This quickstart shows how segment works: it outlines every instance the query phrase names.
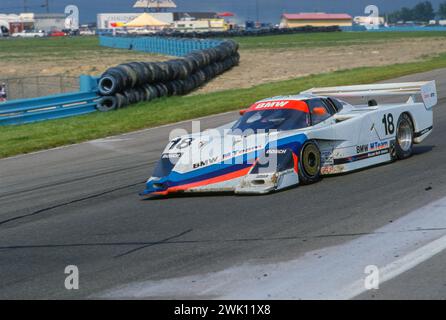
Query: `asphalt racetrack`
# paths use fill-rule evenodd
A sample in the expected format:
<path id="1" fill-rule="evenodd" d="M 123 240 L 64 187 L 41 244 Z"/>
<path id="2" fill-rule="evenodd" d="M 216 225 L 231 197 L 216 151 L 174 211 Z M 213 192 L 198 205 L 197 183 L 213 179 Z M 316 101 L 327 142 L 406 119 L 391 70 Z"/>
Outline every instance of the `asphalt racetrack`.
<path id="1" fill-rule="evenodd" d="M 56 298 L 262 298 L 323 298 L 360 299 L 427 298 L 446 299 L 446 202 L 443 198 L 446 194 L 446 69 L 431 72 L 402 78 L 396 81 L 436 80 L 441 103 L 435 108 L 434 133 L 422 144 L 416 146 L 414 156 L 407 160 L 380 166 L 350 174 L 327 178 L 318 183 L 265 196 L 235 196 L 230 194 L 143 200 L 138 196 L 168 140 L 169 132 L 178 126 L 191 129 L 188 122 L 7 159 L 0 160 L 0 299 L 26 298 L 37 299 Z M 77 265 L 80 275 L 79 290 L 67 290 L 64 285 L 65 277 L 64 270 L 67 265 Z M 202 128 L 212 128 L 236 119 L 239 113 L 234 112 L 201 119 Z M 379 289 L 365 290 L 366 266 L 376 266 L 381 270 Z"/>

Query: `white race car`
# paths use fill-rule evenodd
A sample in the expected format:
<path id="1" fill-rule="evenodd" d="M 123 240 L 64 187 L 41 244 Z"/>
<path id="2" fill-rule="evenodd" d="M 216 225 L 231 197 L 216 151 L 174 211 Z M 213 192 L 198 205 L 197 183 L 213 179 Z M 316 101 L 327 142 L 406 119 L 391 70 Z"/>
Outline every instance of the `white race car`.
<path id="1" fill-rule="evenodd" d="M 238 194 L 263 194 L 302 184 L 309 184 L 320 180 L 321 176 L 348 172 L 379 164 L 410 157 L 413 151 L 413 145 L 420 143 L 433 131 L 433 108 L 437 103 L 436 83 L 427 82 L 367 85 L 311 89 L 294 96 L 281 96 L 259 101 L 246 110 L 241 111 L 241 118 L 237 121 L 213 130 L 189 134 L 172 139 L 164 151 L 152 177 L 147 182 L 146 189 L 141 195 L 165 195 L 182 192 L 234 192 Z M 399 96 L 404 102 L 379 104 L 376 98 Z M 367 103 L 354 105 L 338 99 L 365 98 Z"/>

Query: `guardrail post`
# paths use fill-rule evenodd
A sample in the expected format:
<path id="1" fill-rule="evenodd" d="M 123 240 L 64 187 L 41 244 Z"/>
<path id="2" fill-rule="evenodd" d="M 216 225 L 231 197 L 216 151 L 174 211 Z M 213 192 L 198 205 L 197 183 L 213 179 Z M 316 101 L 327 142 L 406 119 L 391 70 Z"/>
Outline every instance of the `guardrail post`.
<path id="1" fill-rule="evenodd" d="M 98 90 L 98 78 L 96 77 L 91 76 L 87 75 L 81 75 L 79 80 L 80 84 L 80 91 L 83 92 L 97 92 Z"/>

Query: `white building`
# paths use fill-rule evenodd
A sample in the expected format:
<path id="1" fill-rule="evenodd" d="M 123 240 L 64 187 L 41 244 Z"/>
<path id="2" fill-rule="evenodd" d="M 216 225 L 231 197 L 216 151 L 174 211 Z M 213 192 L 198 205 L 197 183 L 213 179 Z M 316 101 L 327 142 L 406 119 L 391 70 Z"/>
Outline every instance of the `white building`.
<path id="1" fill-rule="evenodd" d="M 25 23 L 29 23 L 34 22 L 33 15 L 34 14 L 27 13 L 23 13 L 19 15 L 15 14 L 1 14 L 0 12 L 0 22 L 4 24 L 7 23 L 7 24 L 12 23 L 20 22 Z"/>
<path id="2" fill-rule="evenodd" d="M 173 28 L 179 31 L 223 31 L 227 30 L 226 24 L 224 19 L 205 19 L 201 20 L 188 20 L 174 21 Z"/>
<path id="3" fill-rule="evenodd" d="M 0 26 L 4 31 L 5 27 L 9 32 L 13 33 L 14 32 L 19 32 L 26 28 L 32 29 L 34 26 L 34 22 L 33 15 L 28 13 L 18 15 L 16 14 L 0 14 Z"/>
<path id="4" fill-rule="evenodd" d="M 45 14 L 34 14 L 34 28 L 37 30 L 42 30 L 46 32 L 55 31 L 55 30 L 60 31 L 64 29 L 65 29 L 65 18 L 66 18 L 65 14 L 51 13 L 47 13 Z"/>
<path id="5" fill-rule="evenodd" d="M 108 29 L 119 28 L 141 15 L 141 13 L 102 13 L 97 15 L 97 29 Z M 174 18 L 173 13 L 163 12 L 155 12 L 150 14 L 155 18 L 168 24 L 172 24 L 174 22 Z"/>
<path id="6" fill-rule="evenodd" d="M 134 8 L 144 8 L 159 11 L 167 9 L 177 8 L 177 5 L 171 0 L 137 0 L 135 4 L 134 3 Z"/>
<path id="7" fill-rule="evenodd" d="M 60 30 L 64 29 L 65 23 L 65 14 L 41 14 L 27 13 L 23 13 L 19 15 L 13 14 L 0 14 L 0 25 L 8 28 L 13 33 L 20 32 L 25 29 L 28 30 L 32 29 L 37 30 L 42 30 L 47 32 L 55 30 Z"/>
<path id="8" fill-rule="evenodd" d="M 354 16 L 353 22 L 359 25 L 366 26 L 373 25 L 377 26 L 382 25 L 384 25 L 385 21 L 385 18 L 383 17 L 362 16 L 356 16 L 355 18 Z"/>

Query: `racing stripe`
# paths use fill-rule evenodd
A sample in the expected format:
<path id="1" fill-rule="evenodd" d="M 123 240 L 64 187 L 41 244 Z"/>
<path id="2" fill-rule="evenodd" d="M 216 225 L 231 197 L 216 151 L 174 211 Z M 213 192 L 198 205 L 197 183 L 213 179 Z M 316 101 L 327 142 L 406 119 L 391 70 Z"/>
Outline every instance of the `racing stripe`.
<path id="1" fill-rule="evenodd" d="M 269 142 L 264 149 L 255 150 L 246 154 L 240 155 L 233 158 L 225 160 L 222 162 L 192 171 L 184 173 L 173 171 L 171 173 L 168 177 L 172 186 L 183 184 L 187 184 L 207 179 L 225 174 L 230 172 L 237 171 L 252 165 L 261 153 L 271 148 Z M 299 133 L 299 134 L 284 138 L 277 141 L 277 145 L 274 144 L 273 149 L 279 149 L 290 148 L 294 153 L 298 154 L 302 145 L 306 142 L 308 138 L 305 134 Z"/>
<path id="2" fill-rule="evenodd" d="M 218 170 L 214 170 L 208 173 L 198 176 L 192 177 L 188 179 L 181 178 L 178 180 L 169 176 L 171 182 L 171 186 L 187 185 L 202 181 L 207 180 L 218 177 L 227 175 L 232 173 L 251 168 L 253 164 L 247 163 L 249 164 L 226 165 L 228 167 Z M 221 167 L 222 165 L 218 165 Z"/>
<path id="3" fill-rule="evenodd" d="M 151 193 L 155 195 L 166 195 L 170 192 L 184 191 L 193 187 L 221 182 L 231 180 L 246 175 L 256 162 L 259 155 L 259 151 L 263 152 L 271 148 L 269 142 L 264 149 L 255 150 L 249 153 L 238 156 L 224 161 L 219 164 L 210 165 L 210 166 L 185 173 L 180 173 L 173 171 L 166 177 L 158 182 L 166 185 L 168 189 L 157 191 L 153 190 L 151 186 L 152 181 L 147 184 L 146 194 Z M 277 146 L 274 144 L 274 149 L 278 149 L 289 148 L 293 150 L 293 153 L 298 153 L 302 145 L 309 138 L 304 134 L 301 133 L 284 138 L 277 141 Z M 224 163 L 229 161 L 233 162 L 243 160 L 241 164 L 232 164 Z"/>
<path id="4" fill-rule="evenodd" d="M 209 185 L 231 180 L 244 176 L 248 174 L 252 166 L 249 167 L 220 176 L 219 176 L 205 180 L 199 181 L 194 183 L 186 184 L 169 188 L 164 192 L 168 192 L 167 193 L 183 191 L 193 188 Z"/>
<path id="5" fill-rule="evenodd" d="M 387 154 L 391 153 L 390 152 L 390 148 L 386 148 L 386 149 L 379 150 L 361 154 L 348 157 L 344 158 L 340 158 L 334 159 L 334 165 L 340 165 L 354 162 L 371 158 Z"/>

